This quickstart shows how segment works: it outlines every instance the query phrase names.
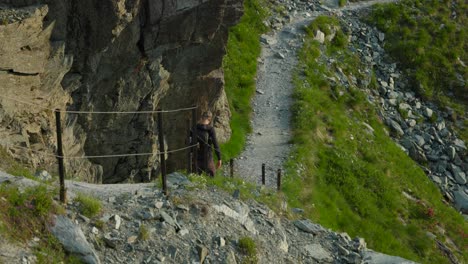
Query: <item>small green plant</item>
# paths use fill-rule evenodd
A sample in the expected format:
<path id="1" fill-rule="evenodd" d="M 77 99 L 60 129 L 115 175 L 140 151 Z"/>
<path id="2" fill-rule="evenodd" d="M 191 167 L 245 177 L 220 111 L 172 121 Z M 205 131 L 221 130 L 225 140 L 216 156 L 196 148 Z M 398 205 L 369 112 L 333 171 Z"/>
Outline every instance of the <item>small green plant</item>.
<path id="1" fill-rule="evenodd" d="M 95 227 L 96 227 L 102 230 L 106 228 L 106 227 L 105 223 L 106 224 L 103 220 L 99 219 L 94 222 Z"/>
<path id="2" fill-rule="evenodd" d="M 54 203 L 52 197 L 56 196 L 56 191 L 49 191 L 45 185 L 28 188 L 23 191 L 19 190 L 15 187 L 2 184 L 0 188 L 0 237 L 13 241 L 27 243 L 34 237 L 40 238 L 37 246 L 33 249 L 39 263 L 60 263 L 64 258 L 64 253 L 61 246 L 55 238 L 50 233 L 48 227 L 52 220 L 52 215 L 61 213 L 65 209 Z"/>
<path id="3" fill-rule="evenodd" d="M 243 237 L 239 239 L 239 248 L 241 252 L 245 255 L 245 257 L 242 262 L 242 263 L 249 264 L 255 264 L 258 262 L 257 251 L 257 247 L 255 242 L 252 238 L 248 237 Z"/>
<path id="4" fill-rule="evenodd" d="M 190 186 L 190 189 L 196 189 L 194 188 L 202 189 L 206 188 L 207 184 L 207 179 L 209 176 L 202 174 L 190 174 L 188 177 L 191 182 Z"/>
<path id="5" fill-rule="evenodd" d="M 347 0 L 339 0 L 339 6 L 342 7 L 346 5 L 347 4 Z"/>
<path id="6" fill-rule="evenodd" d="M 74 200 L 79 203 L 79 209 L 80 213 L 88 217 L 93 217 L 97 215 L 101 210 L 101 202 L 97 199 L 93 197 L 86 195 L 82 193 L 78 193 L 78 194 Z"/>
<path id="7" fill-rule="evenodd" d="M 143 241 L 145 241 L 149 239 L 150 237 L 150 231 L 148 227 L 146 225 L 142 224 L 141 226 L 140 224 L 139 233 L 139 239 Z"/>

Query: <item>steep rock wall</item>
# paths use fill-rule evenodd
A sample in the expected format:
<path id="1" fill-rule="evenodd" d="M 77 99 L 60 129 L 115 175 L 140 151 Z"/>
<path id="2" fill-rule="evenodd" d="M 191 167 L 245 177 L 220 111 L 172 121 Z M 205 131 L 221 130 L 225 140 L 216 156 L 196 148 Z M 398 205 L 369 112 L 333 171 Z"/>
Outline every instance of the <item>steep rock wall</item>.
<path id="1" fill-rule="evenodd" d="M 242 0 L 68 0 L 18 1 L 0 0 L 0 17 L 5 25 L 0 25 L 0 41 L 4 41 L 0 48 L 0 92 L 49 109 L 57 108 L 82 111 L 151 111 L 159 109 L 174 109 L 198 105 L 198 112 L 209 109 L 216 113 L 215 126 L 221 140 L 227 140 L 230 135 L 229 122 L 230 114 L 224 90 L 222 63 L 229 26 L 235 25 L 242 13 Z M 149 114 L 70 114 L 64 116 L 65 154 L 69 156 L 118 154 L 123 153 L 151 153 L 157 150 L 156 116 Z M 25 148 L 37 143 L 36 149 L 52 152 L 55 144 L 52 111 L 17 103 L 8 110 L 12 102 L 1 97 L 2 145 L 21 143 Z M 91 181 L 117 182 L 124 181 L 132 173 L 137 181 L 146 181 L 158 173 L 158 156 L 134 156 L 113 158 L 73 159 L 67 160 L 68 174 Z M 175 149 L 184 146 L 190 112 L 164 113 L 164 123 L 167 149 Z M 169 154 L 168 160 L 169 170 L 184 167 L 184 153 Z M 25 40 L 12 46 L 11 38 L 17 31 Z M 40 164 L 45 163 L 40 153 L 25 152 Z M 31 139 L 37 137 L 46 137 L 38 143 Z M 29 130 L 36 131 L 38 136 L 31 136 Z M 48 162 L 53 165 L 53 157 L 48 156 Z M 36 128 L 37 124 L 44 124 L 45 128 Z M 22 43 L 26 40 L 36 45 Z"/>

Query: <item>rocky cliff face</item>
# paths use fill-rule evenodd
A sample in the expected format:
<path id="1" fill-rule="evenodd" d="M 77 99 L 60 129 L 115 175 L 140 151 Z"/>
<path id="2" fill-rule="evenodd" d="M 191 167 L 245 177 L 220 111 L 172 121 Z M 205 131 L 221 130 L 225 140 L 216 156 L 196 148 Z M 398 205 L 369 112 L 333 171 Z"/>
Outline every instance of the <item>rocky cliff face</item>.
<path id="1" fill-rule="evenodd" d="M 0 68 L 1 94 L 16 99 L 20 99 L 26 103 L 16 102 L 4 97 L 0 101 L 0 111 L 2 145 L 10 144 L 52 153 L 55 143 L 53 113 L 49 109 L 56 108 L 81 111 L 151 111 L 159 109 L 175 109 L 198 105 L 198 113 L 209 108 L 216 114 L 215 126 L 222 142 L 230 136 L 229 122 L 230 112 L 223 88 L 224 80 L 221 66 L 229 27 L 237 22 L 242 12 L 242 0 L 144 0 L 62 1 L 56 0 L 22 1 L 0 0 Z M 127 153 L 151 153 L 157 150 L 156 116 L 152 114 L 69 114 L 63 117 L 64 124 L 65 156 L 100 155 Z M 91 181 L 118 182 L 124 180 L 134 171 L 136 180 L 145 181 L 159 172 L 157 155 L 110 158 L 78 159 L 67 160 L 68 173 Z M 184 146 L 190 111 L 164 114 L 164 123 L 167 147 L 173 149 Z M 54 162 L 53 157 L 15 147 L 7 147 L 16 156 L 21 156 L 34 161 L 35 165 Z M 183 160 L 183 152 L 168 158 L 170 169 L 182 166 L 177 161 Z"/>

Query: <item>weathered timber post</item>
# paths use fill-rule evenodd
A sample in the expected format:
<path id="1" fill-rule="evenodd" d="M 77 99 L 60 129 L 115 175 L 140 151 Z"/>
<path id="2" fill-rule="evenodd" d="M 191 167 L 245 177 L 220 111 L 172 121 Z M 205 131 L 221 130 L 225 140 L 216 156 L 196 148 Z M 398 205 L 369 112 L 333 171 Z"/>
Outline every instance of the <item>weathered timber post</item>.
<path id="1" fill-rule="evenodd" d="M 193 173 L 192 158 L 192 150 L 193 149 L 189 148 L 187 150 L 187 172 L 189 173 Z M 187 119 L 187 141 L 187 147 L 191 146 L 193 143 L 192 137 L 191 134 L 191 126 L 190 119 Z"/>
<path id="2" fill-rule="evenodd" d="M 262 179 L 262 185 L 265 185 L 265 163 L 262 163 L 262 176 L 261 181 Z"/>
<path id="3" fill-rule="evenodd" d="M 161 172 L 162 176 L 161 178 L 162 182 L 162 186 L 164 195 L 168 196 L 166 177 L 166 166 L 165 155 L 164 138 L 163 129 L 162 110 L 158 108 L 157 118 L 158 116 L 158 134 L 159 144 L 160 160 Z"/>
<path id="4" fill-rule="evenodd" d="M 234 176 L 234 160 L 231 158 L 229 161 L 230 173 L 230 177 L 233 178 Z"/>
<path id="5" fill-rule="evenodd" d="M 65 178 L 64 155 L 63 154 L 62 133 L 61 122 L 61 113 L 59 109 L 56 109 L 55 112 L 56 124 L 57 146 L 57 156 L 59 171 L 60 193 L 60 200 L 62 203 L 66 203 L 66 199 Z"/>
<path id="6" fill-rule="evenodd" d="M 192 108 L 192 130 L 193 128 L 192 134 L 193 144 L 197 144 L 193 147 L 193 152 L 192 150 L 193 156 L 193 167 L 194 173 L 198 173 L 198 162 L 197 164 L 198 158 L 198 137 L 196 125 L 197 125 L 197 110 L 195 105 L 193 110 Z"/>
<path id="7" fill-rule="evenodd" d="M 277 174 L 277 191 L 280 191 L 281 189 L 281 184 L 282 170 L 280 169 L 278 169 Z"/>

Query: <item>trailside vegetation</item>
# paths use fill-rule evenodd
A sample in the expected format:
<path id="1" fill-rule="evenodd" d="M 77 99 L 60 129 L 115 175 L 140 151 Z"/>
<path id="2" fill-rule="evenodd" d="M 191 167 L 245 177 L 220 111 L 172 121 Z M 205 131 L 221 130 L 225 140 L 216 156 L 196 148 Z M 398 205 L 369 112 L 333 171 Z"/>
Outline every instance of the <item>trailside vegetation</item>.
<path id="1" fill-rule="evenodd" d="M 468 105 L 468 86 L 466 82 L 468 78 L 468 55 L 468 45 L 467 41 L 468 33 L 468 19 L 466 15 L 468 11 L 468 3 L 464 0 L 443 1 L 435 0 L 403 0 L 393 4 L 381 4 L 374 7 L 367 20 L 386 34 L 386 50 L 400 63 L 400 67 L 406 70 L 412 81 L 414 89 L 421 95 L 429 99 L 435 100 L 447 105 L 454 107 L 463 113 Z M 459 105 L 453 105 L 454 100 Z"/>
<path id="2" fill-rule="evenodd" d="M 37 258 L 37 263 L 58 263 L 65 259 L 65 254 L 58 240 L 52 235 L 48 229 L 48 225 L 52 223 L 54 214 L 63 214 L 65 210 L 53 201 L 52 197 L 57 194 L 57 191 L 49 191 L 45 185 L 35 187 L 31 187 L 21 191 L 16 187 L 3 184 L 0 187 L 0 238 L 5 239 L 12 243 L 34 243 L 33 249 Z"/>
<path id="3" fill-rule="evenodd" d="M 227 47 L 227 53 L 223 61 L 223 67 L 225 74 L 225 89 L 231 109 L 232 116 L 231 123 L 232 135 L 230 141 L 222 145 L 223 156 L 230 158 L 240 154 L 245 144 L 246 136 L 251 131 L 250 120 L 250 116 L 252 112 L 251 104 L 251 100 L 255 92 L 255 81 L 257 66 L 257 58 L 259 57 L 261 49 L 259 38 L 268 28 L 262 23 L 268 14 L 263 0 L 244 0 L 244 14 L 239 23 L 230 29 Z"/>
<path id="4" fill-rule="evenodd" d="M 370 248 L 374 250 L 424 263 L 450 263 L 449 259 L 437 248 L 437 241 L 444 243 L 454 252 L 461 262 L 466 262 L 468 258 L 466 247 L 468 228 L 463 218 L 450 206 L 446 204 L 439 190 L 427 177 L 419 166 L 398 147 L 386 133 L 386 128 L 376 113 L 375 106 L 368 102 L 364 93 L 352 85 L 348 88 L 329 82 L 339 67 L 345 74 L 363 78 L 360 58 L 347 49 L 348 44 L 345 38 L 339 37 L 320 45 L 313 37 L 314 28 L 329 29 L 334 27 L 337 31 L 336 36 L 343 36 L 336 18 L 318 17 L 309 27 L 304 45 L 299 55 L 299 63 L 295 80 L 295 87 L 293 113 L 293 142 L 295 146 L 290 160 L 287 165 L 288 169 L 283 191 L 288 198 L 290 206 L 304 208 L 305 216 L 329 228 L 365 238 Z M 331 66 L 326 64 L 327 57 L 334 61 Z M 365 124 L 371 126 L 375 131 L 370 132 Z M 429 238 L 432 233 L 436 238 Z M 340 94 L 336 91 L 347 91 Z"/>

